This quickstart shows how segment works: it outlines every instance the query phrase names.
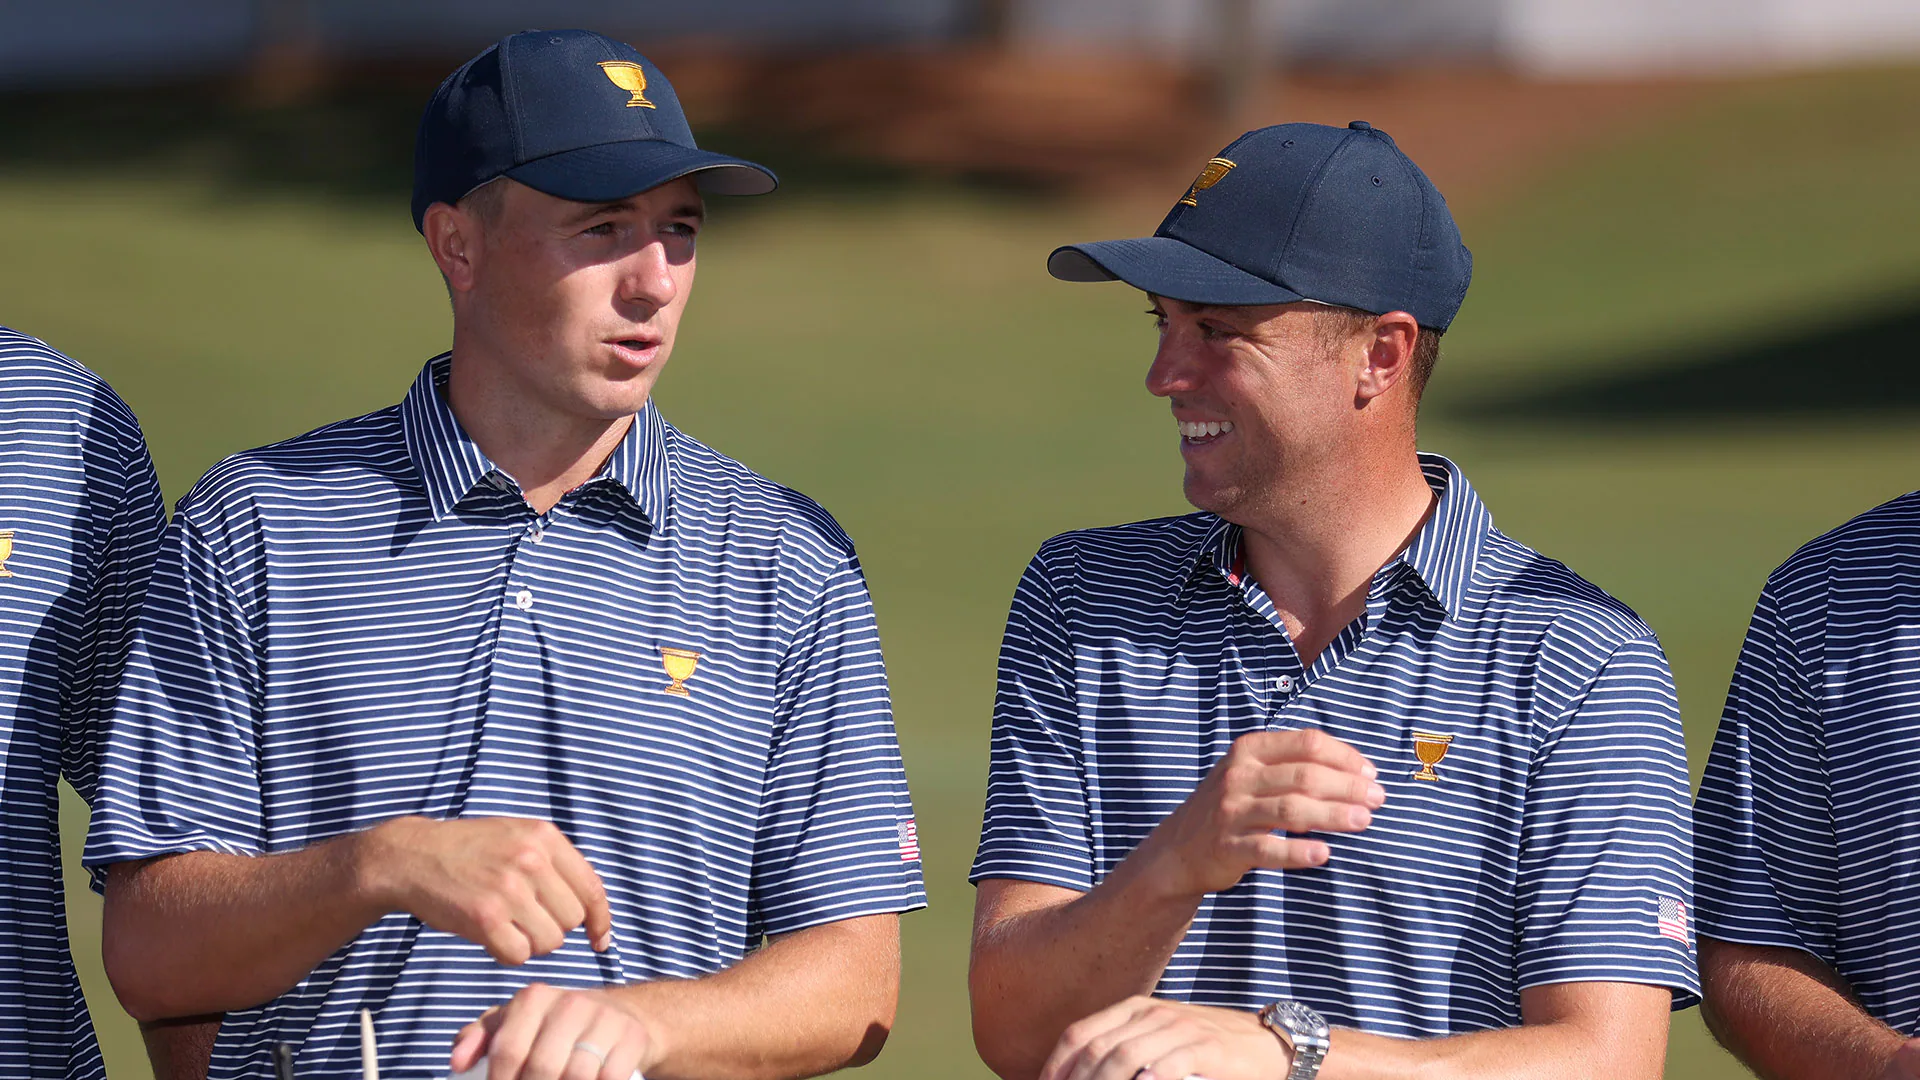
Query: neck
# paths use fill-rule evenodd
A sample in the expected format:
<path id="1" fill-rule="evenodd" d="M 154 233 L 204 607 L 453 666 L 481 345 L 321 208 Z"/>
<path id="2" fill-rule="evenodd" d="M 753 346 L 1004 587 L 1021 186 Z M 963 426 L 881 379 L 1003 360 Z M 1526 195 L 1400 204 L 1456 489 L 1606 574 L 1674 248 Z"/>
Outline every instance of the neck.
<path id="1" fill-rule="evenodd" d="M 456 342 L 446 391 L 449 407 L 467 434 L 492 462 L 516 481 L 530 507 L 538 514 L 545 514 L 568 492 L 593 478 L 635 422 L 633 414 L 609 420 L 568 415 L 546 406 L 536 397 L 501 376 L 500 369 L 474 353 L 463 353 Z"/>
<path id="2" fill-rule="evenodd" d="M 1374 574 L 1412 541 L 1437 502 L 1410 444 L 1402 451 L 1365 463 L 1321 470 L 1312 483 L 1288 490 L 1255 521 L 1243 522 L 1246 566 L 1279 611 L 1304 665 L 1309 664 L 1364 608 Z"/>

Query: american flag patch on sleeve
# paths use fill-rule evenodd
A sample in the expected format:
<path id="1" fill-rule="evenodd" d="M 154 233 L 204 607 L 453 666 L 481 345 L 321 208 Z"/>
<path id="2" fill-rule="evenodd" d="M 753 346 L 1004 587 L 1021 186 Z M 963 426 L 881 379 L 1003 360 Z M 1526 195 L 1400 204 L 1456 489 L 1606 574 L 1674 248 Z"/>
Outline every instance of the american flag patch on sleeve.
<path id="1" fill-rule="evenodd" d="M 1659 900 L 1659 912 L 1657 920 L 1657 927 L 1659 934 L 1685 944 L 1689 941 L 1687 923 L 1687 907 L 1683 901 L 1673 897 L 1661 896 Z"/>
<path id="2" fill-rule="evenodd" d="M 917 828 L 915 820 L 909 819 L 899 823 L 897 830 L 900 847 L 901 861 L 918 861 L 921 856 L 917 838 Z"/>

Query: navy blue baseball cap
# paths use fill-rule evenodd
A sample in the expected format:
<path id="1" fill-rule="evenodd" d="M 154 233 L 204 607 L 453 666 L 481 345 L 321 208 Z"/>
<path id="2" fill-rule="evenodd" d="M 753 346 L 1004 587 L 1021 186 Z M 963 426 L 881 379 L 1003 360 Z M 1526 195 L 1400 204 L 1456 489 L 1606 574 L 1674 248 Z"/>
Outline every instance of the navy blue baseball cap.
<path id="1" fill-rule="evenodd" d="M 772 171 L 749 161 L 699 149 L 671 84 L 653 63 L 627 44 L 585 30 L 524 31 L 502 39 L 460 67 L 441 84 L 424 112 L 417 137 L 412 215 L 417 229 L 422 229 L 426 208 L 437 202 L 453 203 L 482 184 L 504 175 L 549 195 L 581 202 L 610 202 L 694 173 L 703 192 L 754 196 L 772 191 L 778 182 Z"/>
<path id="2" fill-rule="evenodd" d="M 1275 125 L 1246 133 L 1210 160 L 1151 237 L 1069 245 L 1052 251 L 1047 266 L 1053 277 L 1070 281 L 1121 280 L 1152 294 L 1196 304 L 1253 305 L 1311 300 L 1379 314 L 1403 309 L 1429 330 L 1444 331 L 1457 313 L 1470 283 L 1472 260 L 1441 194 L 1387 134 L 1357 120 L 1345 128 L 1303 123 Z"/>

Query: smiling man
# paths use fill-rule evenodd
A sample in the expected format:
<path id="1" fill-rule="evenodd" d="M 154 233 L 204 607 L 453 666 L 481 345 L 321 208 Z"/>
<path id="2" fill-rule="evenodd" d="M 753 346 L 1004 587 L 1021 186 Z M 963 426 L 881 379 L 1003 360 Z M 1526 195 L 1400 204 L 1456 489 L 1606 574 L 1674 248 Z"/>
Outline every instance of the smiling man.
<path id="1" fill-rule="evenodd" d="M 1044 544 L 1017 588 L 1002 650 L 985 823 L 972 878 L 978 887 L 971 981 L 976 1044 L 1002 1077 L 1056 1080 L 1257 1080 L 1429 1076 L 1655 1079 L 1662 1074 L 1669 1011 L 1698 991 L 1686 914 L 1691 874 L 1686 757 L 1673 686 L 1655 635 L 1629 610 L 1568 570 L 1503 535 L 1457 465 L 1415 448 L 1417 405 L 1469 283 L 1471 260 L 1439 192 L 1385 134 L 1358 122 L 1344 129 L 1296 123 L 1250 132 L 1210 161 L 1151 237 L 1062 247 L 1048 261 L 1056 278 L 1124 281 L 1147 292 L 1160 339 L 1146 386 L 1171 403 L 1193 515 L 1067 534 Z"/>
<path id="2" fill-rule="evenodd" d="M 182 502 L 166 539 L 108 744 L 86 861 L 106 882 L 106 966 L 125 1007 L 143 1021 L 223 1013 L 208 1072 L 214 1078 L 271 1077 L 274 1043 L 294 1043 L 301 1075 L 346 1075 L 359 1067 L 357 1012 L 376 1015 L 383 1077 L 439 1077 L 486 1062 L 491 1078 L 801 1077 L 872 1059 L 891 1025 L 898 985 L 898 914 L 924 902 L 910 812 L 869 599 L 852 545 L 824 511 L 667 425 L 651 399 L 693 287 L 703 191 L 758 195 L 775 183 L 760 166 L 697 149 L 670 85 L 630 47 L 578 30 L 504 38 L 454 73 L 431 99 L 419 131 L 413 213 L 454 305 L 452 351 L 429 361 L 399 405 L 223 461 Z"/>

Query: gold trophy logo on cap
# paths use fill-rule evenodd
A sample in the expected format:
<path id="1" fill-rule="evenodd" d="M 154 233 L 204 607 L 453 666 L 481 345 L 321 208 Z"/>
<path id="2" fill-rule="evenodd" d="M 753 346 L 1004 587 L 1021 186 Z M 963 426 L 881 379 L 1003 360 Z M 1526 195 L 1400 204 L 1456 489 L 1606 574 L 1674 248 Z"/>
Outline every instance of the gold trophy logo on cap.
<path id="1" fill-rule="evenodd" d="M 1419 732 L 1413 732 L 1412 736 L 1416 755 L 1423 767 L 1412 774 L 1411 779 L 1435 782 L 1440 779 L 1434 767 L 1443 760 L 1447 754 L 1454 736 Z"/>
<path id="2" fill-rule="evenodd" d="M 1197 207 L 1197 193 L 1211 188 L 1236 167 L 1236 163 L 1228 159 L 1217 157 L 1209 160 L 1183 197 L 1178 201 L 1180 205 L 1193 206 Z"/>
<path id="3" fill-rule="evenodd" d="M 625 61 L 608 61 L 598 63 L 610 81 L 620 88 L 629 92 L 632 96 L 625 104 L 629 107 L 657 108 L 644 95 L 647 83 L 645 72 L 638 64 Z"/>
<path id="4" fill-rule="evenodd" d="M 702 654 L 696 651 L 662 647 L 661 652 L 663 668 L 672 680 L 670 684 L 663 688 L 664 692 L 680 696 L 690 696 L 690 692 L 685 685 L 686 680 L 693 677 Z"/>

